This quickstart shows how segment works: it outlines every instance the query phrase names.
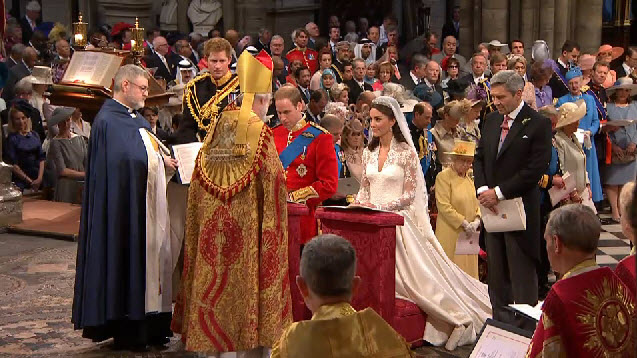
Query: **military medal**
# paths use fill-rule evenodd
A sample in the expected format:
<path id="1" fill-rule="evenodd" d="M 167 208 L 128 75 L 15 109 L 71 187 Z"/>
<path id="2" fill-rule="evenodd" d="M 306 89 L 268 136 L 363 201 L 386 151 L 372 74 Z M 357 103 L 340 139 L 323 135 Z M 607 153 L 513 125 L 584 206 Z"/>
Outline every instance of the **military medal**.
<path id="1" fill-rule="evenodd" d="M 300 177 L 304 177 L 307 173 L 307 168 L 304 164 L 300 164 L 297 168 L 296 170 L 298 174 Z"/>

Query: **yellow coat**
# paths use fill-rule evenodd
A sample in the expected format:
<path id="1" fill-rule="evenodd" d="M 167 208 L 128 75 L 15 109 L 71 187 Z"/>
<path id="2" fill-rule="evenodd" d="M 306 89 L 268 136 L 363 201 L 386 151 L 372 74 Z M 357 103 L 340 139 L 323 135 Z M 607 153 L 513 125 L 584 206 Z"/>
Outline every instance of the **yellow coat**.
<path id="1" fill-rule="evenodd" d="M 463 230 L 461 225 L 464 219 L 470 223 L 480 216 L 479 203 L 477 199 L 473 180 L 469 176 L 461 177 L 451 168 L 446 168 L 437 175 L 435 185 L 435 194 L 438 212 L 435 235 L 443 248 L 447 256 L 465 272 L 478 280 L 478 255 L 455 255 L 456 247 L 456 243 L 459 235 Z"/>
<path id="2" fill-rule="evenodd" d="M 295 322 L 286 330 L 279 341 L 273 348 L 271 358 L 360 358 L 364 357 L 373 358 L 394 358 L 413 357 L 409 347 L 403 338 L 371 308 L 356 312 L 349 303 L 344 302 L 331 305 L 322 305 L 309 321 Z"/>

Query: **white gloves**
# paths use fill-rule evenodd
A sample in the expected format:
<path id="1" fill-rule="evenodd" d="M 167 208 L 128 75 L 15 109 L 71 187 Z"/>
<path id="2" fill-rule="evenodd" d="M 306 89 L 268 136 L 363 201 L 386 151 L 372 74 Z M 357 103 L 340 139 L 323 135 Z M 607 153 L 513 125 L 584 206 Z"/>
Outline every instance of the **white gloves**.
<path id="1" fill-rule="evenodd" d="M 471 224 L 465 220 L 463 220 L 463 222 L 461 224 L 462 229 L 466 232 L 470 232 L 470 230 Z"/>
<path id="2" fill-rule="evenodd" d="M 473 222 L 468 225 L 468 229 L 470 230 L 466 230 L 464 231 L 476 232 L 480 230 L 481 224 L 480 218 L 476 218 Z"/>

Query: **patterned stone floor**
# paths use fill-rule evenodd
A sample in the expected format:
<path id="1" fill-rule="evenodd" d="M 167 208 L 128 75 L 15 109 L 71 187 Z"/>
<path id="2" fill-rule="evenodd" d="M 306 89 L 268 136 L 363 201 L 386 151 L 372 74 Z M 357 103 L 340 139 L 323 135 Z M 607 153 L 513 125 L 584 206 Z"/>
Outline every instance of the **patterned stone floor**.
<path id="1" fill-rule="evenodd" d="M 141 357 L 195 357 L 195 355 L 184 352 L 178 338 L 174 337 L 165 350 L 140 353 L 112 350 L 109 341 L 98 345 L 82 338 L 80 331 L 74 331 L 70 320 L 75 267 L 76 243 L 46 238 L 8 234 L 0 234 L 0 357 L 72 357 L 85 358 L 118 357 L 124 358 Z M 417 357 L 436 358 L 469 357 L 471 347 L 462 347 L 452 352 L 448 352 L 443 348 L 425 347 L 417 350 Z"/>

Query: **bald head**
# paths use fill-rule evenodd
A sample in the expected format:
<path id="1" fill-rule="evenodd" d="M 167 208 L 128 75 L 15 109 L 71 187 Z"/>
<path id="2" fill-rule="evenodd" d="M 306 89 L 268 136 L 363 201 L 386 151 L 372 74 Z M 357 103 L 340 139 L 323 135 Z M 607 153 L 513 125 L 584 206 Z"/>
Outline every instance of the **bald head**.
<path id="1" fill-rule="evenodd" d="M 153 39 L 153 47 L 155 51 L 163 56 L 167 55 L 169 51 L 169 47 L 166 38 L 162 36 L 158 36 Z"/>
<path id="2" fill-rule="evenodd" d="M 448 56 L 454 55 L 456 53 L 457 47 L 457 41 L 455 37 L 453 36 L 448 36 L 444 38 L 443 43 L 443 49 L 444 53 Z"/>
<path id="3" fill-rule="evenodd" d="M 55 44 L 56 51 L 61 58 L 67 59 L 69 58 L 71 54 L 70 47 L 69 43 L 64 39 L 59 39 Z"/>
<path id="4" fill-rule="evenodd" d="M 36 51 L 33 47 L 26 47 L 23 53 L 23 60 L 27 66 L 27 67 L 32 68 L 34 67 L 37 61 L 38 55 Z"/>
<path id="5" fill-rule="evenodd" d="M 439 64 L 435 61 L 429 61 L 426 66 L 425 69 L 425 78 L 432 84 L 437 83 L 440 73 L 440 68 Z"/>

